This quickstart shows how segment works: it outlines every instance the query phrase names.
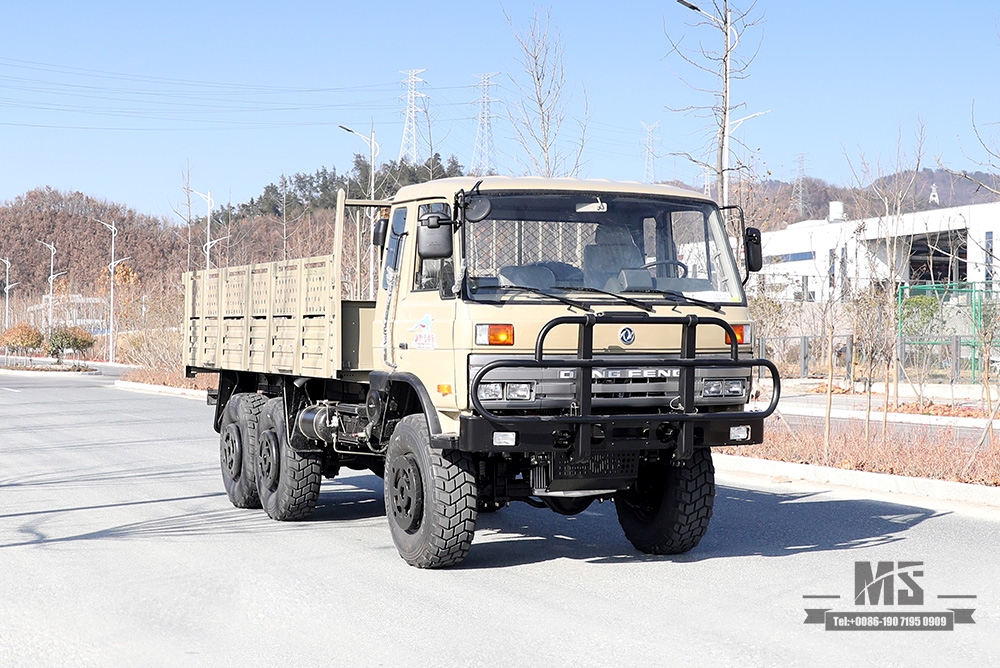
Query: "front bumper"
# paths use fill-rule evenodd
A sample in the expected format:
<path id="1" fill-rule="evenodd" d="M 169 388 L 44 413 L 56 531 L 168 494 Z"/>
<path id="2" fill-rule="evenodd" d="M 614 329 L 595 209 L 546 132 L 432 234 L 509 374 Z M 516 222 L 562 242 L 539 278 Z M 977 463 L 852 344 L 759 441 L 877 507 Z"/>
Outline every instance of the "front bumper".
<path id="1" fill-rule="evenodd" d="M 491 420 L 475 415 L 461 417 L 458 450 L 480 453 L 500 452 L 509 453 L 550 453 L 580 450 L 581 424 L 557 417 L 533 416 L 527 421 Z M 678 446 L 677 439 L 683 432 L 682 417 L 669 414 L 658 414 L 646 416 L 592 416 L 595 421 L 589 424 L 589 449 L 593 452 L 613 452 L 674 449 Z M 705 419 L 692 425 L 692 447 L 759 444 L 763 442 L 764 418 L 757 412 L 703 414 Z M 741 437 L 745 430 L 746 438 L 732 438 L 737 431 Z"/>
<path id="2" fill-rule="evenodd" d="M 470 399 L 476 414 L 462 417 L 458 449 L 473 452 L 566 452 L 576 461 L 585 461 L 596 450 L 672 450 L 676 459 L 688 459 L 695 447 L 760 443 L 763 439 L 763 420 L 775 411 L 780 394 L 780 377 L 774 364 L 764 359 L 739 359 L 735 333 L 727 321 L 713 317 L 651 317 L 644 314 L 621 313 L 591 314 L 580 316 L 566 316 L 552 319 L 539 332 L 533 358 L 498 359 L 483 365 L 474 376 L 470 386 Z M 593 359 L 593 329 L 598 324 L 659 324 L 682 327 L 680 356 L 646 357 L 641 361 L 629 360 L 631 366 L 676 368 L 680 371 L 676 401 L 660 406 L 639 405 L 630 414 L 595 401 L 593 369 L 608 366 L 608 360 Z M 576 394 L 570 410 L 555 415 L 489 410 L 479 398 L 479 387 L 491 371 L 510 369 L 574 369 Z M 763 411 L 699 412 L 695 375 L 721 369 L 749 377 L 753 368 L 766 368 L 772 377 L 774 389 L 769 405 Z M 579 326 L 578 350 L 574 358 L 545 356 L 544 343 L 547 334 L 557 326 L 566 324 Z M 707 325 L 721 327 L 730 335 L 730 356 L 696 357 L 696 328 Z"/>

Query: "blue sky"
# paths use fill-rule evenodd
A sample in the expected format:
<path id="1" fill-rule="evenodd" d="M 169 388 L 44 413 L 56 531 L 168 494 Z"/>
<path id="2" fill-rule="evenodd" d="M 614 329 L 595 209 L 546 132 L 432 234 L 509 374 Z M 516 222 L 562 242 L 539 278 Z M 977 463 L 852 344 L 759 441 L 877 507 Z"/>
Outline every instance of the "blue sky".
<path id="1" fill-rule="evenodd" d="M 169 216 L 182 199 L 182 173 L 190 164 L 191 186 L 220 200 L 246 201 L 283 173 L 311 172 L 323 166 L 347 170 L 355 152 L 368 153 L 363 141 L 338 129 L 342 123 L 366 135 L 373 124 L 383 159 L 398 157 L 403 127 L 402 70 L 422 69 L 435 149 L 470 166 L 475 136 L 478 74 L 497 71 L 493 128 L 501 171 L 523 172 L 502 101 L 513 97 L 518 51 L 504 9 L 518 28 L 549 6 L 564 47 L 570 114 L 581 115 L 586 94 L 590 113 L 583 177 L 641 180 L 644 172 L 643 123 L 658 122 L 656 178 L 700 182 L 701 170 L 671 152 L 685 151 L 706 158 L 707 121 L 667 110 L 709 102 L 680 80 L 692 71 L 669 52 L 665 31 L 689 44 L 715 47 L 721 34 L 695 22 L 697 15 L 670 0 L 619 2 L 380 2 L 53 2 L 39 1 L 6 5 L 0 67 L 0 201 L 46 185 L 125 203 L 144 213 Z M 746 103 L 736 116 L 770 110 L 740 126 L 736 136 L 755 151 L 760 168 L 784 180 L 794 179 L 800 153 L 809 175 L 848 186 L 861 157 L 892 167 L 898 145 L 912 153 L 918 125 L 923 124 L 927 165 L 939 158 L 958 169 L 976 167 L 963 153 L 981 158 L 972 129 L 973 107 L 985 133 L 1000 133 L 1000 90 L 995 72 L 1000 55 L 1000 6 L 987 1 L 925 2 L 910 0 L 815 2 L 759 0 L 754 14 L 763 20 L 744 35 L 744 46 L 760 49 L 745 81 L 734 82 L 733 99 Z"/>

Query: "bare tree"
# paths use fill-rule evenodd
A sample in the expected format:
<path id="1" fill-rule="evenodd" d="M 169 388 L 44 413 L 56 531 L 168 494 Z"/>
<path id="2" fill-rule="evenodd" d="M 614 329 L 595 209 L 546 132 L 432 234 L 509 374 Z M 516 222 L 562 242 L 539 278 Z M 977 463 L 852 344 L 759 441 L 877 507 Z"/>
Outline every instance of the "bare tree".
<path id="1" fill-rule="evenodd" d="M 973 104 L 972 113 L 972 127 L 980 148 L 985 154 L 985 159 L 973 159 L 966 154 L 966 158 L 993 174 L 1000 170 L 1000 139 L 994 136 L 984 136 L 975 117 L 975 108 Z M 936 161 L 941 168 L 954 176 L 966 179 L 986 191 L 1000 196 L 1000 183 L 995 175 L 988 182 L 965 170 L 959 171 L 954 170 L 944 165 L 939 157 Z"/>
<path id="2" fill-rule="evenodd" d="M 192 235 L 193 220 L 190 181 L 190 164 L 188 163 L 182 174 L 182 178 L 183 184 L 182 189 L 185 194 L 185 201 L 177 208 L 171 207 L 175 214 L 184 221 L 185 228 L 187 250 L 186 271 L 192 271 L 192 246 L 193 242 Z"/>
<path id="3" fill-rule="evenodd" d="M 745 108 L 745 103 L 734 103 L 731 94 L 732 81 L 744 80 L 749 77 L 749 69 L 759 50 L 760 42 L 752 53 L 744 57 L 739 49 L 746 31 L 758 25 L 762 19 L 752 15 L 756 6 L 755 1 L 746 9 L 733 8 L 727 0 L 712 0 L 713 12 L 707 12 L 686 0 L 677 0 L 681 4 L 704 17 L 693 26 L 708 26 L 722 33 L 722 49 L 706 47 L 702 42 L 694 49 L 684 48 L 682 39 L 675 39 L 666 34 L 671 50 L 668 56 L 675 53 L 699 74 L 709 80 L 709 84 L 697 84 L 681 76 L 684 82 L 695 91 L 710 95 L 712 103 L 667 109 L 714 120 L 712 148 L 715 155 L 715 165 L 700 160 L 688 152 L 675 153 L 715 172 L 716 192 L 723 205 L 729 205 L 729 172 L 745 168 L 739 160 L 734 168 L 729 163 L 731 151 L 730 138 L 733 131 L 744 121 L 767 112 L 758 112 L 733 120 L 733 112 Z"/>
<path id="4" fill-rule="evenodd" d="M 899 403 L 898 378 L 901 374 L 897 336 L 900 329 L 900 310 L 897 305 L 897 286 L 909 281 L 909 268 L 898 260 L 902 257 L 909 257 L 911 240 L 901 237 L 903 214 L 913 210 L 914 185 L 924 157 L 925 128 L 919 121 L 913 149 L 907 150 L 900 134 L 892 162 L 887 169 L 878 159 L 871 161 L 862 153 L 855 164 L 848 156 L 848 163 L 861 194 L 854 203 L 861 223 L 854 234 L 863 239 L 869 220 L 876 226 L 876 247 L 868 249 L 869 277 L 874 282 L 879 274 L 878 255 L 883 257 L 886 285 L 883 290 L 873 285 L 871 299 L 883 299 L 883 304 L 868 302 L 856 305 L 855 335 L 860 335 L 868 347 L 867 354 L 884 363 L 885 400 L 883 409 L 882 440 L 886 439 L 890 385 L 893 389 L 893 404 Z M 871 382 L 868 387 L 870 405 Z M 866 323 L 860 329 L 858 322 Z"/>
<path id="5" fill-rule="evenodd" d="M 274 213 L 268 216 L 269 220 L 281 226 L 282 256 L 283 261 L 288 259 L 288 243 L 293 233 L 289 228 L 301 220 L 305 214 L 304 209 L 298 211 L 297 215 L 290 215 L 289 209 L 298 206 L 298 198 L 289 192 L 289 180 L 283 172 L 280 178 L 280 191 L 273 196 L 272 204 Z"/>
<path id="6" fill-rule="evenodd" d="M 558 33 L 551 25 L 551 9 L 541 15 L 536 11 L 524 31 L 515 30 L 511 16 L 505 13 L 505 17 L 514 32 L 520 53 L 518 63 L 524 78 L 520 80 L 511 77 L 518 98 L 509 106 L 508 114 L 515 133 L 515 138 L 531 162 L 529 169 L 544 177 L 575 176 L 580 172 L 582 155 L 585 146 L 589 111 L 585 93 L 584 118 L 578 121 L 579 135 L 571 143 L 575 145 L 572 149 L 560 139 L 564 124 L 569 117 L 567 109 L 571 100 L 565 96 L 566 75 L 563 57 L 565 52 Z"/>

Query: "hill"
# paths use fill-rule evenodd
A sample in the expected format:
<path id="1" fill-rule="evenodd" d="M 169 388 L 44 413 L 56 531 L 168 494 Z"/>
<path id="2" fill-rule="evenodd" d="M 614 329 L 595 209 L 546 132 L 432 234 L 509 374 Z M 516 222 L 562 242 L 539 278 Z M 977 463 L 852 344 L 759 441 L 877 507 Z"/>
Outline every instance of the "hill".
<path id="1" fill-rule="evenodd" d="M 184 222 L 143 215 L 123 204 L 105 201 L 77 192 L 65 193 L 41 187 L 0 205 L 0 256 L 11 260 L 12 298 L 29 299 L 36 303 L 48 292 L 50 252 L 39 241 L 56 244 L 54 272 L 66 272 L 54 282 L 57 294 L 105 295 L 109 282 L 110 232 L 96 220 L 117 224 L 116 258 L 131 258 L 118 269 L 145 293 L 153 294 L 177 287 L 182 271 L 204 267 L 205 218 L 189 214 Z M 240 264 L 331 252 L 336 190 L 346 188 L 350 197 L 367 197 L 368 163 L 357 155 L 351 171 L 340 174 L 334 169 L 321 168 L 315 172 L 293 174 L 265 187 L 261 194 L 243 203 L 221 207 L 212 212 L 213 265 Z M 734 182 L 733 200 L 745 206 L 748 222 L 766 230 L 781 229 L 790 223 L 827 216 L 829 201 L 843 201 L 849 218 L 876 215 L 885 208 L 876 195 L 877 190 L 898 191 L 901 183 L 913 181 L 902 204 L 906 212 L 995 201 L 998 197 L 970 181 L 933 168 L 887 176 L 861 187 L 841 187 L 810 176 L 802 179 L 802 209 L 795 205 L 795 184 L 772 179 L 748 183 Z M 404 184 L 463 173 L 454 157 L 444 162 L 438 155 L 421 165 L 384 163 L 376 173 L 376 197 L 386 197 Z M 345 230 L 348 247 L 367 249 L 367 222 L 353 221 Z M 971 176 L 987 183 L 997 183 L 998 176 L 979 172 Z"/>
<path id="2" fill-rule="evenodd" d="M 110 250 L 111 234 L 98 220 L 117 225 L 116 258 L 132 257 L 125 266 L 131 267 L 135 275 L 152 288 L 178 281 L 184 257 L 183 245 L 174 225 L 163 219 L 138 213 L 125 205 L 97 199 L 78 192 L 63 193 L 49 188 L 40 188 L 28 192 L 0 206 L 0 257 L 9 258 L 11 265 L 11 282 L 20 284 L 15 289 L 19 295 L 39 295 L 48 291 L 51 253 L 41 242 L 55 244 L 54 273 L 65 273 L 56 279 L 56 288 L 70 293 L 93 294 L 106 287 L 110 278 L 107 266 L 111 260 Z"/>

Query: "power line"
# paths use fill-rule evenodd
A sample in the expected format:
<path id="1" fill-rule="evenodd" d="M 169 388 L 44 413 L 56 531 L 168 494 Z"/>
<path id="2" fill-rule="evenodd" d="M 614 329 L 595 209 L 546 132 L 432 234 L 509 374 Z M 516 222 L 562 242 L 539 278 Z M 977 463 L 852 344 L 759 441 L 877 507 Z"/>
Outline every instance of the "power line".
<path id="1" fill-rule="evenodd" d="M 482 91 L 478 102 L 479 106 L 478 123 L 472 161 L 469 173 L 475 175 L 484 175 L 496 173 L 496 150 L 493 138 L 491 121 L 492 117 L 490 104 L 499 101 L 490 97 L 490 88 L 495 85 L 489 80 L 500 72 L 480 74 L 480 82 L 476 87 Z"/>

